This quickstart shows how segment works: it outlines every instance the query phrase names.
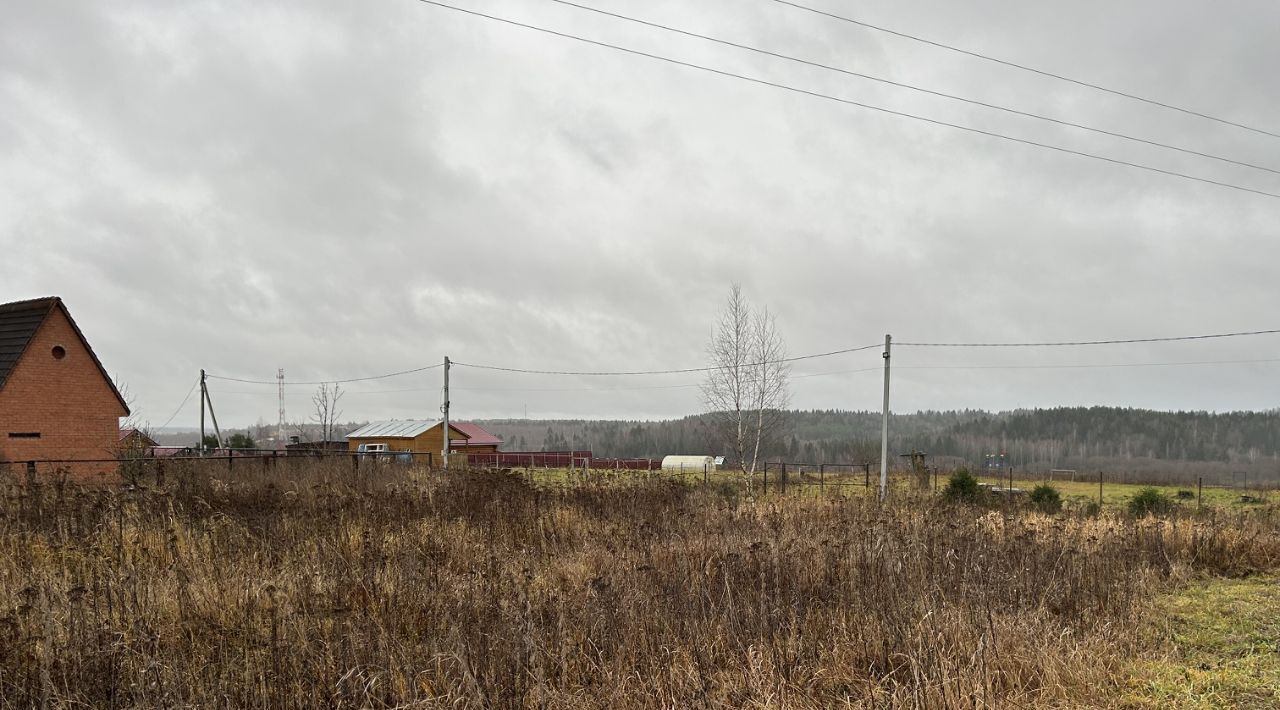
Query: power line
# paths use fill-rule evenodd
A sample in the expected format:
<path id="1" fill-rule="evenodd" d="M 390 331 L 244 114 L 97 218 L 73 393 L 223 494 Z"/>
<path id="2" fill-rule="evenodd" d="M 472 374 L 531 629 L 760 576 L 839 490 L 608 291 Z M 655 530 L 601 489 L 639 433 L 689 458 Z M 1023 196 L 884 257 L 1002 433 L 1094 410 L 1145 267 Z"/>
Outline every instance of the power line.
<path id="1" fill-rule="evenodd" d="M 1091 346 L 1192 341 L 1280 334 L 1280 329 L 1261 330 L 1182 336 L 1079 341 L 1012 342 L 895 342 L 898 347 L 1014 348 L 1043 347 Z M 641 376 L 702 373 L 723 370 L 724 366 L 711 366 L 657 370 L 623 371 L 561 371 L 478 364 L 452 360 L 452 366 L 484 370 L 536 375 L 597 377 L 602 376 Z M 740 367 L 753 367 L 772 364 L 783 364 L 859 352 L 881 347 L 880 343 L 761 362 L 746 363 Z M 369 377 L 290 383 L 296 385 L 338 384 L 378 380 L 431 370 L 443 366 L 437 364 L 429 366 Z M 249 384 L 278 384 L 271 381 L 242 379 L 209 374 L 207 378 Z M 422 391 L 435 391 L 433 389 L 420 389 L 389 390 L 384 393 Z M 1056 366 L 990 366 L 994 368 L 1007 367 L 1060 367 Z M 1207 361 L 1202 364 L 1213 364 L 1219 361 Z M 794 378 L 820 375 L 799 375 Z M 1138 364 L 1113 366 L 1142 366 Z M 853 370 L 844 372 L 860 372 L 864 370 Z M 1237 361 L 1220 361 L 1226 363 Z"/>
<path id="2" fill-rule="evenodd" d="M 1280 358 L 1252 359 L 1119 363 L 1078 363 L 1027 365 L 897 365 L 894 370 L 1044 370 L 1067 369 L 1108 369 L 1255 364 L 1269 364 L 1280 363 Z M 618 387 L 454 387 L 450 390 L 466 392 L 501 393 L 527 392 L 536 393 L 588 392 L 617 392 L 695 389 L 701 387 L 703 383 L 685 383 L 683 384 Z M 881 372 L 882 367 L 872 367 L 790 375 L 789 380 L 798 380 L 858 373 Z M 435 392 L 440 388 L 406 388 L 400 389 L 362 391 L 358 390 L 344 392 L 344 396 L 376 395 Z M 242 395 L 259 396 L 262 392 L 244 391 L 221 391 L 219 395 Z"/>
<path id="3" fill-rule="evenodd" d="M 604 392 L 658 390 L 689 389 L 702 387 L 703 383 L 689 383 L 685 384 L 652 386 L 619 387 L 551 388 L 452 388 L 460 391 L 483 392 L 566 392 L 595 391 Z M 792 380 L 831 376 L 845 374 L 882 371 L 880 367 L 791 375 L 787 379 Z"/>
<path id="4" fill-rule="evenodd" d="M 1280 363 L 1280 358 L 1266 359 L 1252 359 L 1127 363 L 1025 365 L 897 365 L 894 370 L 1025 370 L 1087 369 L 1200 366 L 1242 364 L 1269 364 Z M 701 387 L 701 382 L 672 385 L 617 387 L 539 388 L 515 388 L 453 387 L 455 391 L 504 393 L 509 392 L 612 392 L 690 389 Z M 791 375 L 789 379 L 794 380 L 883 371 L 881 367 L 872 367 Z M 358 390 L 344 392 L 344 395 L 375 395 L 432 392 L 438 391 L 438 388 L 412 388 L 362 391 Z M 185 406 L 198 384 L 198 380 L 188 392 L 182 403 L 160 428 L 166 427 Z M 219 392 L 220 395 L 246 395 L 259 396 L 262 392 L 228 390 Z M 1145 341 L 1108 341 L 1113 342 L 1149 342 Z"/>
<path id="5" fill-rule="evenodd" d="M 480 392 L 564 392 L 597 391 L 602 392 L 681 389 L 702 387 L 702 383 L 686 383 L 688 384 L 648 386 L 616 387 L 587 387 L 567 388 L 563 387 L 545 388 L 475 387 L 451 387 L 451 391 Z M 374 395 L 431 392 L 438 392 L 440 387 L 433 388 L 408 388 L 384 390 L 348 390 L 343 392 L 344 396 Z M 880 367 L 789 375 L 790 380 L 804 379 L 844 374 L 881 371 Z M 261 396 L 260 391 L 220 391 L 219 395 L 242 395 Z"/>
<path id="6" fill-rule="evenodd" d="M 451 365 L 478 369 L 528 374 L 567 376 L 626 376 L 700 373 L 727 369 L 721 366 L 641 371 L 564 371 L 542 370 L 475 364 L 453 361 Z M 753 367 L 772 364 L 780 364 L 853 353 L 880 347 L 879 343 L 869 345 L 815 354 L 743 364 L 739 367 Z"/>
<path id="7" fill-rule="evenodd" d="M 1263 135 L 1280 138 L 1280 134 L 1179 106 L 1081 80 L 1011 61 L 950 45 L 918 36 L 861 21 L 850 17 L 829 12 L 787 0 L 774 0 L 772 1 L 811 13 L 951 51 L 1088 88 L 1231 126 Z"/>
<path id="8" fill-rule="evenodd" d="M 1265 335 L 1280 333 L 1280 329 L 1264 330 L 1188 336 L 1086 341 L 1037 342 L 1007 343 L 955 342 L 895 342 L 893 345 L 915 347 L 959 347 L 970 348 L 989 347 L 993 348 L 1014 347 L 1048 347 L 1071 346 L 1089 346 L 1146 343 L 1202 340 Z"/>
<path id="9" fill-rule="evenodd" d="M 430 388 L 410 388 L 379 390 L 345 390 L 341 393 L 343 397 L 356 395 L 389 394 L 420 392 L 440 392 L 440 386 Z M 219 390 L 218 396 L 231 395 L 244 395 L 262 397 L 264 393 L 260 390 L 256 391 L 242 390 Z M 311 394 L 299 392 L 287 393 L 286 397 L 293 401 L 303 398 L 310 398 Z"/>
<path id="10" fill-rule="evenodd" d="M 1059 369 L 1129 368 L 1152 367 L 1200 366 L 1207 365 L 1279 363 L 1280 359 L 1265 359 L 1218 360 L 1202 361 L 1160 362 L 1128 363 L 1076 364 L 1022 365 L 918 365 L 894 366 L 898 370 L 980 370 Z"/>
<path id="11" fill-rule="evenodd" d="M 188 392 L 178 407 L 163 424 L 158 427 L 160 429 L 167 427 L 186 405 L 191 395 L 199 384 L 199 378 L 192 385 Z"/>
<path id="12" fill-rule="evenodd" d="M 592 45 L 752 83 L 896 116 L 1021 144 L 1134 168 L 1164 175 L 1273 198 L 1280 198 L 1280 194 L 1133 162 L 1003 134 L 843 98 L 797 87 L 625 47 L 568 33 L 455 6 L 433 0 L 416 0 L 419 2 L 481 18 L 536 31 Z"/>
<path id="13" fill-rule="evenodd" d="M 796 63 L 964 103 L 1073 128 L 1235 165 L 1280 175 L 1280 170 L 1256 164 L 1088 125 L 947 93 L 789 55 L 629 16 L 565 0 L 547 0 L 554 3 L 710 42 Z"/>
<path id="14" fill-rule="evenodd" d="M 1280 358 L 1267 359 L 1254 359 L 1154 362 L 1079 364 L 1014 365 L 896 365 L 894 370 L 961 370 L 1086 369 L 1164 367 L 1280 363 Z M 581 388 L 453 388 L 460 391 L 483 392 L 564 392 L 597 391 L 603 392 L 653 390 L 686 389 L 701 387 L 700 383 L 673 385 L 602 388 L 591 387 Z M 792 380 L 871 372 L 882 372 L 882 367 L 863 368 L 793 375 L 788 378 Z"/>
<path id="15" fill-rule="evenodd" d="M 422 372 L 442 367 L 442 363 L 434 365 L 374 376 L 355 378 L 302 382 L 285 382 L 289 386 L 333 384 L 341 384 L 377 380 Z M 278 385 L 278 380 L 267 381 L 236 378 L 211 374 L 206 374 L 207 378 L 240 383 L 251 384 Z"/>

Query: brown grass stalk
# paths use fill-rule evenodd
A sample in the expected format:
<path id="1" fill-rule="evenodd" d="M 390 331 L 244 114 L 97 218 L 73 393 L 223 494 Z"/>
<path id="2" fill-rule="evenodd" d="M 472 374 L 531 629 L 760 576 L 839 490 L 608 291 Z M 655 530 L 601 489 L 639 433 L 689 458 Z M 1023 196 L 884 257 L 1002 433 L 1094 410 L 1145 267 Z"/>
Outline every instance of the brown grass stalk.
<path id="1" fill-rule="evenodd" d="M 310 463 L 241 474 L 193 466 L 168 473 L 164 487 L 113 490 L 9 484 L 0 515 L 0 707 L 613 707 L 1005 707 L 1104 704 L 1106 691 L 1135 647 L 1135 630 L 1154 590 L 1198 573 L 1243 574 L 1280 563 L 1280 528 L 1271 510 L 1142 520 L 981 510 L 916 497 L 879 506 L 870 498 L 795 497 L 745 502 L 726 491 L 653 480 L 537 489 L 517 476 L 491 473 L 430 474 Z"/>

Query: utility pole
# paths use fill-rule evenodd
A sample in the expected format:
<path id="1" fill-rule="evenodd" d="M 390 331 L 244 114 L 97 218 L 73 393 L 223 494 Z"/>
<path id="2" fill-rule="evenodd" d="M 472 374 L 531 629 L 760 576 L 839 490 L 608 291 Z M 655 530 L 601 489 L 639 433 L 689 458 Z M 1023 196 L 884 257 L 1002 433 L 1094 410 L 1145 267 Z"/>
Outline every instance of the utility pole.
<path id="1" fill-rule="evenodd" d="M 221 437 L 220 430 L 213 407 L 211 399 L 207 387 L 203 387 L 203 394 L 208 407 L 208 411 L 214 428 L 215 438 L 218 450 L 223 448 L 223 441 Z M 202 443 L 203 441 L 203 430 L 202 432 Z"/>
<path id="2" fill-rule="evenodd" d="M 284 381 L 285 373 L 284 368 L 279 368 L 277 376 L 278 384 L 278 414 L 277 449 L 285 449 L 285 415 L 284 392 Z"/>
<path id="3" fill-rule="evenodd" d="M 447 471 L 449 467 L 450 447 L 450 423 L 449 416 L 450 404 L 449 389 L 450 359 L 445 355 L 443 365 L 443 402 L 441 409 L 443 416 L 443 442 L 442 459 L 445 470 Z"/>
<path id="4" fill-rule="evenodd" d="M 205 451 L 205 403 L 207 398 L 206 383 L 206 373 L 204 369 L 200 369 L 200 388 L 201 392 L 200 401 L 200 438 L 198 446 L 199 455 L 204 457 Z"/>
<path id="5" fill-rule="evenodd" d="M 884 501 L 887 496 L 888 480 L 888 442 L 890 381 L 891 335 L 886 333 L 885 340 L 885 348 L 883 353 L 884 365 L 883 404 L 881 442 L 881 453 L 880 500 Z"/>

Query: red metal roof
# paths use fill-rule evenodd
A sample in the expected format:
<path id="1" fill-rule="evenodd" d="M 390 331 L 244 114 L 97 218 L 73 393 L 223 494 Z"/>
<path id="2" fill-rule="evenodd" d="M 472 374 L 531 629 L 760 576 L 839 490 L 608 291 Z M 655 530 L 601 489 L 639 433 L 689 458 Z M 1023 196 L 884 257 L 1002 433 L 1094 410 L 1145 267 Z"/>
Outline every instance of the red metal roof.
<path id="1" fill-rule="evenodd" d="M 477 424 L 466 422 L 450 422 L 450 427 L 464 434 L 467 438 L 463 440 L 451 440 L 451 446 L 498 446 L 503 443 L 502 439 L 485 430 Z"/>

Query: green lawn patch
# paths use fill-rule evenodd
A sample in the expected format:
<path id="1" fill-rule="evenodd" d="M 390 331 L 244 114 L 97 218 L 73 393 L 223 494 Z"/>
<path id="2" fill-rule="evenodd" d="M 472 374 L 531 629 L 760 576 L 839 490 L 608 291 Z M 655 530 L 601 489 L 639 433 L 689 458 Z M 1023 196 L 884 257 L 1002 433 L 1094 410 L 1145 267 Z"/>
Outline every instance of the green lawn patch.
<path id="1" fill-rule="evenodd" d="M 1127 707 L 1158 708 L 1280 708 L 1280 577 L 1260 577 L 1236 580 L 1218 579 L 1194 583 L 1176 592 L 1161 597 L 1156 604 L 1149 629 L 1153 652 L 1135 662 L 1121 704 Z"/>

